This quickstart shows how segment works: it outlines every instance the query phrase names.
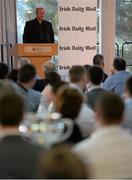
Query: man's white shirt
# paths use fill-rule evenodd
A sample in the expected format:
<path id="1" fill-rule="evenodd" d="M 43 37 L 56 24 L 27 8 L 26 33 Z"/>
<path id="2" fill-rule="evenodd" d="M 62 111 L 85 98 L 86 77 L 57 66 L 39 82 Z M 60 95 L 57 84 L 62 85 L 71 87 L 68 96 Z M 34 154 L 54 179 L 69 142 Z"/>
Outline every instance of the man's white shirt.
<path id="1" fill-rule="evenodd" d="M 86 166 L 88 165 L 89 167 L 89 163 L 91 163 L 92 171 L 93 178 L 132 178 L 132 136 L 126 132 L 118 126 L 110 126 L 108 127 L 100 128 L 100 129 L 93 133 L 90 139 L 87 139 L 81 142 L 74 147 L 73 151 L 77 153 L 83 159 L 86 164 Z"/>

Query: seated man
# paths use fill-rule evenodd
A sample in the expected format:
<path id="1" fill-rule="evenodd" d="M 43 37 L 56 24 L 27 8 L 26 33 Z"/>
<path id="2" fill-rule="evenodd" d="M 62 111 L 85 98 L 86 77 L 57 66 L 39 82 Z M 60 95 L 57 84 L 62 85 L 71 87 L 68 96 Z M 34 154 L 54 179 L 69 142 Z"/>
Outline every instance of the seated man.
<path id="1" fill-rule="evenodd" d="M 83 94 L 83 93 L 86 89 L 87 81 L 87 72 L 85 68 L 81 66 L 77 65 L 75 65 L 70 69 L 69 74 L 70 82 L 70 86 L 77 89 Z"/>
<path id="2" fill-rule="evenodd" d="M 29 59 L 24 57 L 23 57 L 19 59 L 17 65 L 17 69 L 12 69 L 9 73 L 7 78 L 15 82 L 16 84 L 18 80 L 18 75 L 19 69 L 23 68 L 21 67 L 27 64 L 30 64 L 31 63 Z"/>
<path id="3" fill-rule="evenodd" d="M 102 68 L 103 71 L 104 69 L 104 59 L 103 55 L 99 54 L 98 54 L 94 56 L 93 60 L 93 64 L 94 66 L 98 66 Z M 103 82 L 107 79 L 108 75 L 107 74 L 103 72 L 103 77 L 102 82 Z"/>
<path id="4" fill-rule="evenodd" d="M 31 61 L 27 58 L 23 57 L 19 59 L 18 62 L 17 67 L 18 65 L 18 69 L 23 68 L 21 67 L 27 64 L 31 64 Z"/>
<path id="5" fill-rule="evenodd" d="M 86 97 L 84 91 L 86 90 L 86 86 L 88 81 L 87 72 L 86 68 L 85 68 L 81 66 L 76 65 L 72 67 L 69 72 L 70 83 L 70 87 L 77 89 L 84 97 L 82 106 L 79 114 L 77 119 L 77 123 L 79 126 L 83 135 L 83 137 L 89 136 L 94 129 L 95 127 L 94 117 L 94 113 L 92 109 L 87 106 L 86 101 Z"/>
<path id="6" fill-rule="evenodd" d="M 125 87 L 126 81 L 130 75 L 130 73 L 126 71 L 126 61 L 124 59 L 117 57 L 119 58 L 115 58 L 113 64 L 113 69 L 114 67 L 113 73 L 115 74 L 113 74 L 109 77 L 108 77 L 104 83 L 103 88 L 108 91 L 118 93 L 116 94 L 122 95 L 125 91 Z"/>
<path id="7" fill-rule="evenodd" d="M 94 111 L 96 103 L 96 102 L 100 97 L 106 93 L 106 91 L 101 87 L 101 83 L 103 78 L 103 71 L 100 67 L 96 66 L 94 66 L 90 68 L 89 71 L 89 88 L 87 94 L 87 102 L 90 108 L 91 107 Z"/>
<path id="8" fill-rule="evenodd" d="M 33 144 L 31 144 L 28 139 L 28 141 L 22 136 L 20 134 L 18 130 L 20 124 L 22 120 L 24 111 L 24 105 L 22 100 L 20 96 L 14 93 L 4 93 L 4 94 L 0 96 L 0 125 L 1 123 L 0 130 L 0 178 L 5 179 L 33 179 L 37 178 L 37 163 L 39 156 L 43 150 L 40 146 Z"/>
<path id="9" fill-rule="evenodd" d="M 30 88 L 34 87 L 33 86 L 35 82 L 36 72 L 36 70 L 34 66 L 30 64 L 27 64 L 23 66 L 22 67 L 19 71 L 18 78 L 18 85 L 17 90 L 19 94 L 23 95 L 25 102 L 25 106 L 27 111 L 30 112 L 36 112 L 38 108 L 40 101 L 41 93 L 36 91 Z"/>
<path id="10" fill-rule="evenodd" d="M 43 79 L 37 79 L 34 86 L 33 87 L 34 90 L 41 92 L 43 91 L 48 83 L 47 80 L 47 76 L 51 71 L 54 72 L 52 71 L 56 72 L 56 68 L 54 64 L 49 60 L 50 61 L 46 61 L 43 66 L 43 71 L 45 75 L 45 78 Z"/>
<path id="11" fill-rule="evenodd" d="M 88 139 L 80 143 L 74 147 L 74 151 L 76 152 L 83 158 L 86 163 L 90 161 L 92 166 L 93 174 L 93 178 L 102 179 L 113 179 L 122 178 L 122 179 L 126 178 L 131 178 L 132 176 L 132 136 L 120 127 L 123 120 L 124 110 L 124 104 L 122 100 L 118 95 L 114 94 L 105 94 L 98 102 L 96 108 L 96 112 L 97 122 L 99 126 L 99 129 Z"/>

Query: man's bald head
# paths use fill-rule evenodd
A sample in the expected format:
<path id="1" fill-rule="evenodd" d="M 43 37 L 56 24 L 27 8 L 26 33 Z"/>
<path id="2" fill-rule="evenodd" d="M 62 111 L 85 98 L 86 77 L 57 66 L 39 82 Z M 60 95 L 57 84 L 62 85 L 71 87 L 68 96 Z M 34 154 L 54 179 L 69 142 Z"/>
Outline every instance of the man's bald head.
<path id="1" fill-rule="evenodd" d="M 35 9 L 37 10 L 36 11 L 37 19 L 40 21 L 44 20 L 46 11 L 43 7 L 39 7 Z"/>

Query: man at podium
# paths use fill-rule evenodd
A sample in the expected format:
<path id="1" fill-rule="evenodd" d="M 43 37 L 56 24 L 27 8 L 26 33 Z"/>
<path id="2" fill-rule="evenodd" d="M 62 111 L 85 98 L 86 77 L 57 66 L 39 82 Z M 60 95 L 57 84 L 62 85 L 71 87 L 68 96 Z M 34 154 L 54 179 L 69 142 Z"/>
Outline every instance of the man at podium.
<path id="1" fill-rule="evenodd" d="M 52 25 L 49 21 L 47 21 L 43 18 L 45 18 L 45 9 L 41 7 L 40 7 L 36 9 L 36 18 L 33 20 L 26 22 L 24 30 L 23 39 L 23 43 L 54 43 L 54 34 L 53 30 Z"/>

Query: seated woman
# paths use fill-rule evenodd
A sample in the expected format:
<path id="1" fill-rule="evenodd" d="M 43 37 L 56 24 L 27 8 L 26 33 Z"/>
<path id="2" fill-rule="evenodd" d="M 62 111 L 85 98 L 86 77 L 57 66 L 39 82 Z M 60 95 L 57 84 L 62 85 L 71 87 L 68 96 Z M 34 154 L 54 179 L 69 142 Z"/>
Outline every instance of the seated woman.
<path id="1" fill-rule="evenodd" d="M 45 79 L 46 83 L 46 86 L 43 91 L 42 94 L 41 100 L 39 105 L 38 112 L 39 113 L 44 113 L 48 114 L 50 110 L 49 111 L 50 107 L 49 107 L 53 100 L 53 97 L 52 88 L 55 84 L 60 82 L 61 81 L 61 77 L 60 76 L 57 72 L 52 71 L 46 74 L 46 81 Z"/>
<path id="2" fill-rule="evenodd" d="M 82 140 L 83 139 L 82 136 L 81 132 L 78 126 L 75 121 L 78 116 L 79 113 L 83 102 L 83 98 L 79 91 L 68 86 L 69 85 L 64 85 L 66 86 L 61 87 L 57 93 L 54 100 L 54 104 L 56 112 L 61 113 L 63 118 L 71 118 L 69 119 L 73 120 L 73 131 L 71 135 L 65 142 L 66 143 L 74 144 Z"/>

